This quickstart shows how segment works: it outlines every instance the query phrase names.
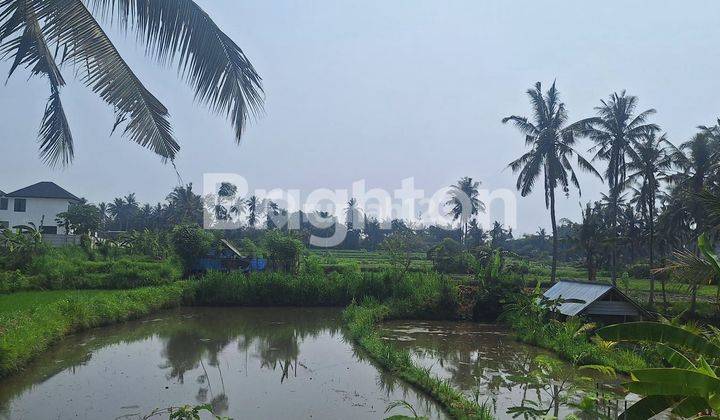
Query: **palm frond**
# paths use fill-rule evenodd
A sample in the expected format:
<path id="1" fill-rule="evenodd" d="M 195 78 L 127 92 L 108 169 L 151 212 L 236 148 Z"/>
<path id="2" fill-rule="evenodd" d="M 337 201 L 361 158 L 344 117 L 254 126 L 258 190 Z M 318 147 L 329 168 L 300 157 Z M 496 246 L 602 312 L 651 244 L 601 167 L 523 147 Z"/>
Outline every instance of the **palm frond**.
<path id="1" fill-rule="evenodd" d="M 40 25 L 33 1 L 5 1 L 0 6 L 1 11 L 11 17 L 4 20 L 0 19 L 4 23 L 0 27 L 0 41 L 17 32 L 22 32 L 18 36 L 0 44 L 0 55 L 4 58 L 10 56 L 15 56 L 9 71 L 8 78 L 22 65 L 30 69 L 31 75 L 42 75 L 46 76 L 50 86 L 51 94 L 46 107 L 39 132 L 40 152 L 41 158 L 54 167 L 56 164 L 67 165 L 74 157 L 72 134 L 60 98 L 60 89 L 65 83 L 53 56 L 48 47 Z"/>
<path id="2" fill-rule="evenodd" d="M 173 137 L 166 107 L 154 96 L 145 87 L 123 59 L 106 34 L 81 0 L 57 0 L 48 2 L 41 2 L 38 15 L 46 19 L 47 23 L 44 29 L 48 39 L 67 48 L 66 60 L 73 62 L 82 74 L 81 80 L 104 100 L 115 108 L 118 115 L 127 116 L 128 120 L 124 133 L 133 141 L 153 151 L 165 159 L 173 159 L 180 147 Z"/>
<path id="3" fill-rule="evenodd" d="M 124 29 L 131 28 L 138 30 L 138 39 L 145 43 L 147 54 L 164 63 L 176 62 L 180 73 L 194 89 L 197 101 L 205 104 L 213 111 L 229 118 L 234 126 L 236 142 L 239 142 L 249 117 L 262 111 L 263 97 L 262 80 L 240 47 L 220 29 L 205 11 L 192 0 L 90 0 L 104 15 L 116 16 Z"/>

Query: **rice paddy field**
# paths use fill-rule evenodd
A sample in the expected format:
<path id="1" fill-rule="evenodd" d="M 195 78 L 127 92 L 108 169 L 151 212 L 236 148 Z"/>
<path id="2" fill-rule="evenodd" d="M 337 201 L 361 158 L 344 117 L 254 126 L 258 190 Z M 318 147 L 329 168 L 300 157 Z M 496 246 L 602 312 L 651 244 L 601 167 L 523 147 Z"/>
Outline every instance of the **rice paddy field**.
<path id="1" fill-rule="evenodd" d="M 338 250 L 312 249 L 308 251 L 313 255 L 320 257 L 324 266 L 329 267 L 337 267 L 358 265 L 361 271 L 381 271 L 392 266 L 390 259 L 386 254 L 380 251 L 354 250 Z M 432 270 L 432 262 L 427 259 L 425 253 L 418 252 L 411 255 L 412 260 L 410 267 L 410 271 L 424 272 Z"/>

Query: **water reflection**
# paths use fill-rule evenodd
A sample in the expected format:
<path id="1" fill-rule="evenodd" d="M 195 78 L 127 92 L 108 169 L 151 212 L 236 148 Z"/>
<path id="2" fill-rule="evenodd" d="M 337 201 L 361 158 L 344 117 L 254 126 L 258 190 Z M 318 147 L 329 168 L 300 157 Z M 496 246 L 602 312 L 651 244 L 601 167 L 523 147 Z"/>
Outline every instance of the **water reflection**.
<path id="1" fill-rule="evenodd" d="M 0 419 L 31 418 L 136 418 L 157 408 L 192 403 L 211 404 L 217 414 L 240 418 L 381 418 L 390 400 L 406 399 L 422 414 L 435 418 L 445 417 L 437 406 L 401 382 L 376 367 L 344 339 L 340 330 L 339 311 L 330 309 L 230 308 L 189 308 L 162 314 L 151 319 L 91 331 L 65 339 L 30 366 L 23 374 L 0 381 Z"/>
<path id="2" fill-rule="evenodd" d="M 504 328 L 494 325 L 470 323 L 403 321 L 394 321 L 384 324 L 382 331 L 385 338 L 410 351 L 415 360 L 438 376 L 449 380 L 453 385 L 478 402 L 488 404 L 497 416 L 503 418 L 513 416 L 524 418 L 542 417 L 547 414 L 562 418 L 572 413 L 580 418 L 615 418 L 625 408 L 623 391 L 617 386 L 617 381 L 591 369 L 577 369 L 552 357 L 548 352 L 515 341 Z"/>

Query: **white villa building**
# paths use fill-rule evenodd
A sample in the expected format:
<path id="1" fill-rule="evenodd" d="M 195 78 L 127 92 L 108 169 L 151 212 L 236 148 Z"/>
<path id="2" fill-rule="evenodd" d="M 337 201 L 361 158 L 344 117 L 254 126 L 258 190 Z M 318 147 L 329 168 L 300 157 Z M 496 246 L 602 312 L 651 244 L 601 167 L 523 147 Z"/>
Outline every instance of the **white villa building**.
<path id="1" fill-rule="evenodd" d="M 80 202 L 79 198 L 52 182 L 40 182 L 9 193 L 0 192 L 0 228 L 11 228 L 18 225 L 26 225 L 31 222 L 40 229 L 43 234 L 52 235 L 68 235 L 63 226 L 58 226 L 56 219 L 57 215 L 68 210 L 70 204 Z"/>

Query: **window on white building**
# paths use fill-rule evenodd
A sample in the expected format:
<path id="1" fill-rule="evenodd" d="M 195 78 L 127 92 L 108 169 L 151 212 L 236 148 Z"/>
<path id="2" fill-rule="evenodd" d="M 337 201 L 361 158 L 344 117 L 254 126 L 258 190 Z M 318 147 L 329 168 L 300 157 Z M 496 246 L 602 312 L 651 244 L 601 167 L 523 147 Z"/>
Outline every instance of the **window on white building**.
<path id="1" fill-rule="evenodd" d="M 25 212 L 26 210 L 26 199 L 16 199 L 18 198 L 14 199 L 14 211 L 17 212 Z"/>
<path id="2" fill-rule="evenodd" d="M 8 198 L 4 197 L 3 197 L 1 198 L 0 199 L 0 210 L 7 210 L 8 208 Z"/>

